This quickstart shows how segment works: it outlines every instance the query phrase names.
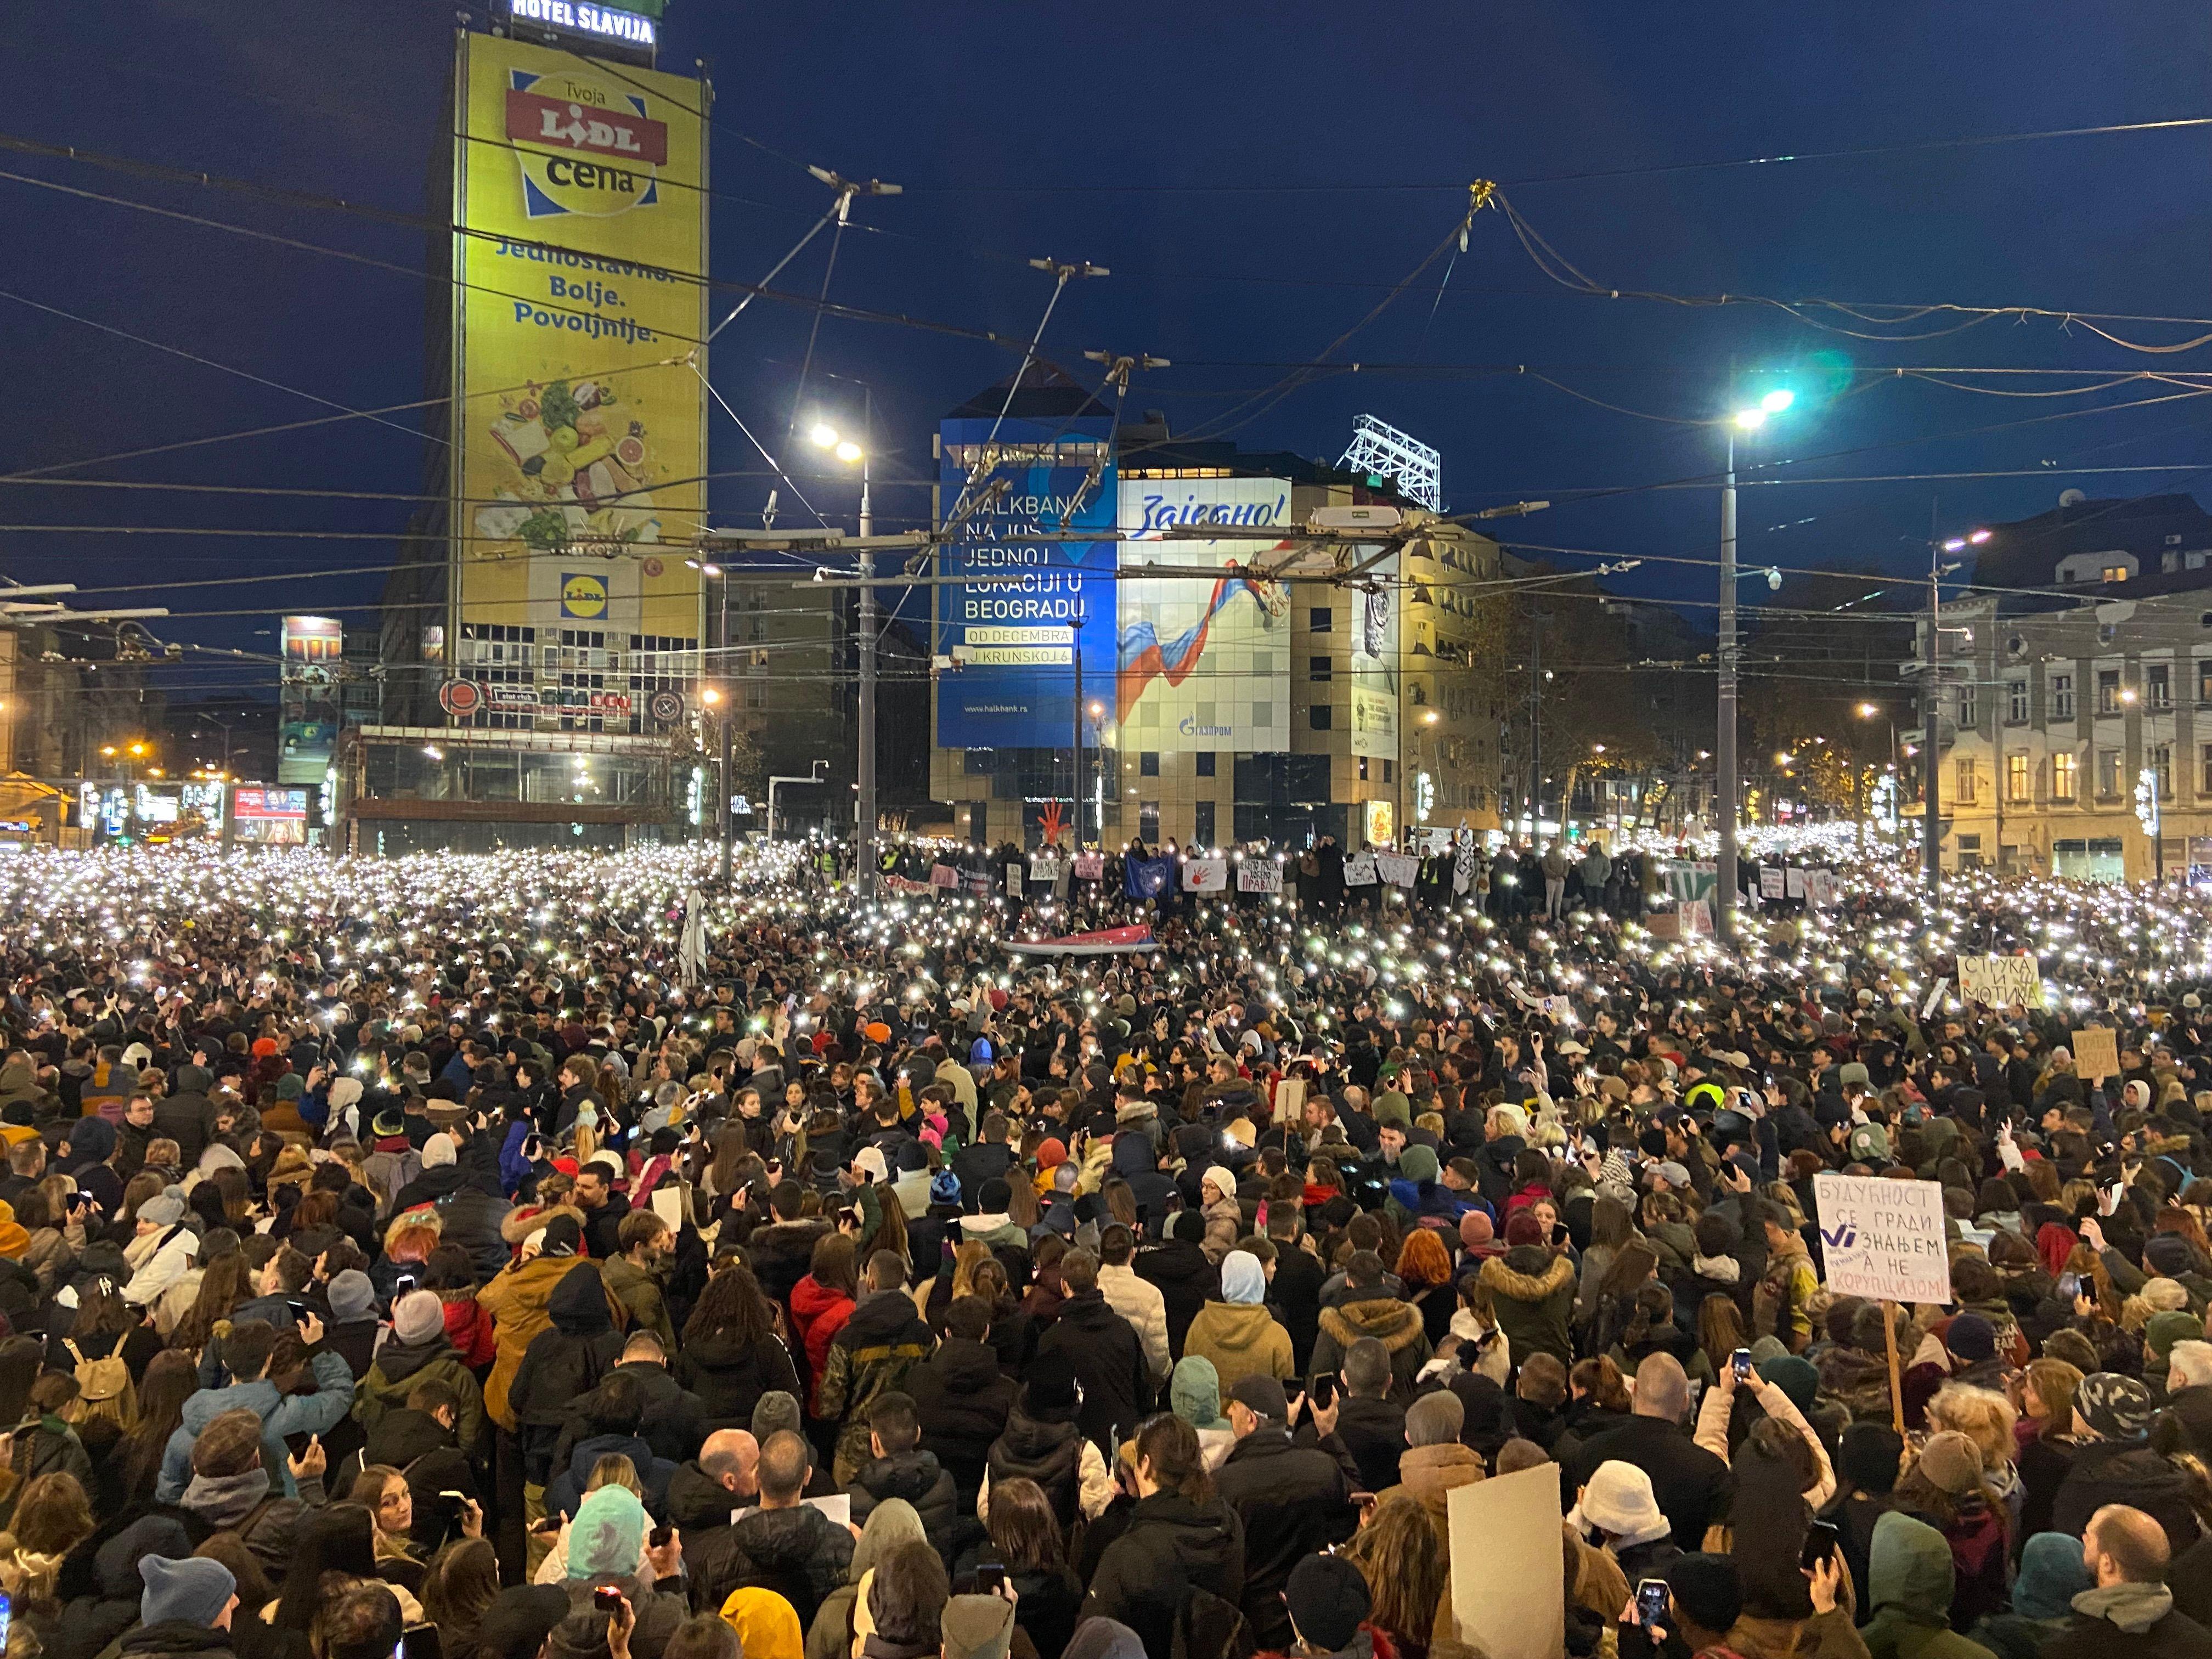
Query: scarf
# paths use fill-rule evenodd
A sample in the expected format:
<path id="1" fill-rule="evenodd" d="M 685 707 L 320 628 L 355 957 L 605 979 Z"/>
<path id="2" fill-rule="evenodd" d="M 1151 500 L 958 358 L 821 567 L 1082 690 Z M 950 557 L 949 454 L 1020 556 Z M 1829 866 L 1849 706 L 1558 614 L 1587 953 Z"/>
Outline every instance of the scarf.
<path id="1" fill-rule="evenodd" d="M 2124 1632 L 2140 1636 L 2149 1630 L 2172 1611 L 2173 1599 L 2171 1590 L 2160 1583 L 2124 1583 L 2085 1590 L 2071 1598 L 2074 1610 L 2087 1617 L 2112 1623 Z"/>

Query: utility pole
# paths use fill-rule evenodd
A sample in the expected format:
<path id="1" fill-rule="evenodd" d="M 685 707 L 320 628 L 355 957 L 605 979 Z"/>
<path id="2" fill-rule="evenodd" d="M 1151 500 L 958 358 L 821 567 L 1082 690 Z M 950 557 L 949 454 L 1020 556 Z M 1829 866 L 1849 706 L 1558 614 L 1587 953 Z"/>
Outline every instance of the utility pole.
<path id="1" fill-rule="evenodd" d="M 1923 680 L 1924 817 L 1923 854 L 1931 927 L 1941 892 L 1940 850 L 1940 728 L 1942 697 L 1940 597 L 1941 545 L 1931 535 L 1931 560 L 1929 580 L 1929 611 L 1926 654 Z"/>
<path id="2" fill-rule="evenodd" d="M 1075 852 L 1082 849 L 1081 803 L 1083 769 L 1084 681 L 1080 647 L 1080 629 L 1084 618 L 1081 610 L 1070 623 L 1073 687 L 1071 759 L 1071 797 Z"/>
<path id="3" fill-rule="evenodd" d="M 1738 692 L 1737 629 L 1737 515 L 1733 427 L 1727 434 L 1727 457 L 1721 505 L 1715 808 L 1718 836 L 1716 877 L 1715 910 L 1717 938 L 1724 946 L 1735 944 L 1737 866 L 1737 711 Z"/>
<path id="4" fill-rule="evenodd" d="M 864 584 L 859 588 L 858 623 L 860 659 L 857 781 L 856 866 L 860 896 L 870 898 L 876 892 L 878 878 L 876 842 L 879 816 L 878 799 L 878 593 L 872 581 L 875 569 L 873 550 L 866 544 L 873 533 L 870 478 L 872 445 L 871 389 L 866 398 L 869 428 L 863 434 L 859 526 L 862 545 L 858 562 Z"/>

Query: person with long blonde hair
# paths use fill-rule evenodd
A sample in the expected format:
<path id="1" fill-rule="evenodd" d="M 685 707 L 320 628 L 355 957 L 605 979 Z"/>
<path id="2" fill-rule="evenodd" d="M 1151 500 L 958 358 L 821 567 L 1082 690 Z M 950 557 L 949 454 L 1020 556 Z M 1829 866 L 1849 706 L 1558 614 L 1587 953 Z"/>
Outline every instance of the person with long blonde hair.
<path id="1" fill-rule="evenodd" d="M 1355 1565 L 1367 1582 L 1371 1602 L 1368 1622 L 1388 1637 L 1401 1659 L 1425 1659 L 1441 1614 L 1448 1609 L 1449 1558 L 1423 1505 L 1410 1492 L 1401 1490 L 1386 1494 L 1372 1509 L 1356 1534 L 1339 1552 Z"/>

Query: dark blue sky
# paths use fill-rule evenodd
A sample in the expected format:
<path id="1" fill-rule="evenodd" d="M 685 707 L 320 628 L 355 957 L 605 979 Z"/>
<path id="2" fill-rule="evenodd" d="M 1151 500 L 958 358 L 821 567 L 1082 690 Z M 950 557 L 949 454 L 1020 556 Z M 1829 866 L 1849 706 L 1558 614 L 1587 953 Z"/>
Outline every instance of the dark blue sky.
<path id="1" fill-rule="evenodd" d="M 1050 288 L 1026 257 L 1088 258 L 1115 273 L 1069 293 L 1045 344 L 1063 362 L 1102 345 L 1176 360 L 1130 398 L 1189 428 L 1280 375 L 1342 331 L 1449 231 L 1471 177 L 1494 177 L 1560 252 L 1602 283 L 1631 288 L 2202 316 L 2212 313 L 2212 129 L 1575 180 L 1559 175 L 2203 114 L 2212 17 L 2181 3 L 1854 8 L 1445 5 L 733 6 L 671 0 L 662 66 L 708 58 L 716 88 L 714 274 L 756 280 L 822 209 L 825 191 L 775 152 L 908 185 L 844 240 L 835 298 L 1025 337 Z M 1815 351 L 1863 367 L 2212 368 L 2206 352 L 2141 356 L 2051 321 L 1997 321 L 1913 343 L 1852 339 L 1751 307 L 1711 310 L 1576 296 L 1547 283 L 1496 213 L 1482 216 L 1438 302 L 1442 261 L 1340 356 L 1420 368 L 1309 385 L 1236 429 L 1240 442 L 1334 459 L 1365 409 L 1438 445 L 1451 507 L 1547 495 L 1561 504 L 1511 530 L 1533 543 L 1705 558 L 1713 550 L 1711 490 L 1642 491 L 1570 505 L 1566 492 L 1692 477 L 1716 465 L 1713 432 L 1613 413 L 1533 379 L 1450 368 L 1526 363 L 1593 399 L 1684 420 L 1727 407 L 1729 371 L 1800 367 Z M 421 0 L 369 7 L 242 7 L 234 0 L 131 0 L 0 21 L 15 70 L 6 131 L 418 213 L 450 60 L 452 9 Z M 0 289 L 357 408 L 422 396 L 422 280 L 0 179 Z M 2006 398 L 1891 380 L 1796 412 L 1761 446 L 1814 473 L 1916 473 L 2061 465 L 2212 466 L 2211 416 L 2186 399 L 1956 438 L 1940 435 L 2185 390 L 2142 382 L 2087 398 Z M 0 533 L 0 570 L 90 586 L 381 564 L 406 502 L 9 486 L 0 522 L 337 532 L 320 540 Z M 306 399 L 0 300 L 0 360 L 20 397 L 0 471 L 40 466 L 327 413 Z M 1906 571 L 1920 560 L 1934 495 L 1946 528 L 2042 510 L 2068 483 L 2109 495 L 2203 484 L 2193 474 L 2057 477 L 1763 489 L 1746 498 L 1745 560 Z M 1012 362 L 975 342 L 832 318 L 822 326 L 817 363 L 877 386 L 881 522 L 922 513 L 930 425 Z M 421 488 L 421 441 L 355 422 L 75 469 L 71 477 L 407 493 Z M 0 168 L 420 269 L 421 233 L 366 219 L 2 155 Z M 716 343 L 714 379 L 765 437 L 782 433 L 809 319 L 798 308 L 757 304 Z M 172 637 L 251 646 L 278 611 L 373 603 L 379 576 L 171 590 L 173 611 L 252 612 L 168 623 Z M 1654 562 L 1621 584 L 1660 596 L 1709 597 L 1707 574 Z M 755 523 L 766 479 L 719 483 L 717 513 Z M 759 466 L 735 428 L 717 421 L 716 469 Z M 802 479 L 825 512 L 850 514 L 851 490 Z M 2165 343 L 2203 331 L 2142 322 L 2116 331 Z M 822 272 L 811 250 L 781 281 L 811 292 Z"/>

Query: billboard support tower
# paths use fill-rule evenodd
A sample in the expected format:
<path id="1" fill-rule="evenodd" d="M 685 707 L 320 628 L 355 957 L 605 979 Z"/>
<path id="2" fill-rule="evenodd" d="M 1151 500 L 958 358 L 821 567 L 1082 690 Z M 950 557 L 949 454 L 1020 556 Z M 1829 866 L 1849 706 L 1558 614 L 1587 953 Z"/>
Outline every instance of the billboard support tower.
<path id="1" fill-rule="evenodd" d="M 1440 511 L 1440 452 L 1367 413 L 1356 417 L 1352 441 L 1338 465 L 1341 468 L 1393 479 L 1402 494 L 1432 513 Z"/>

